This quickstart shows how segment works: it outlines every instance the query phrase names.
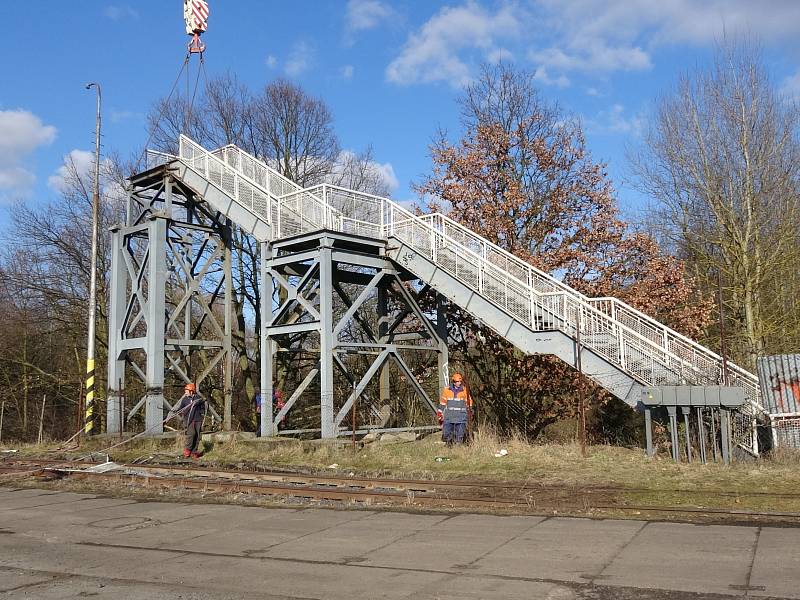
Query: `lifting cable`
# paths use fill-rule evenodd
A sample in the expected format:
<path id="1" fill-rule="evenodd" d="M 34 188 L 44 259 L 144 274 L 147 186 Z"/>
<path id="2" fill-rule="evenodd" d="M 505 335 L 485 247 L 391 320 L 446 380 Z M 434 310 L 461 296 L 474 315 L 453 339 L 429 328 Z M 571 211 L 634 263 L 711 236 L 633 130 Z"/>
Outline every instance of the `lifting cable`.
<path id="1" fill-rule="evenodd" d="M 171 99 L 179 83 L 184 70 L 187 69 L 187 78 L 188 76 L 188 66 L 191 53 L 187 53 L 182 63 L 169 94 L 163 103 L 158 117 L 151 127 L 147 140 L 144 145 L 139 158 L 133 170 L 134 173 L 139 171 L 142 160 L 146 156 L 147 148 L 151 141 L 163 117 Z"/>
<path id="2" fill-rule="evenodd" d="M 199 85 L 199 80 L 202 72 L 204 83 L 204 89 L 208 91 L 208 80 L 203 53 L 201 51 L 199 60 L 200 62 L 191 98 L 189 97 L 190 83 L 190 74 L 189 63 L 192 53 L 188 52 L 184 58 L 169 94 L 161 107 L 158 117 L 150 129 L 148 137 L 142 149 L 142 151 L 133 170 L 135 173 L 140 169 L 142 161 L 146 156 L 148 147 L 163 118 L 166 111 L 169 107 L 170 100 L 178 87 L 182 74 L 186 69 L 186 95 L 188 103 L 186 111 L 184 115 L 184 132 L 188 134 L 189 126 L 191 119 L 191 114 Z"/>
<path id="3" fill-rule="evenodd" d="M 191 123 L 191 114 L 196 96 L 201 72 L 205 75 L 204 55 L 200 52 L 200 62 L 195 80 L 194 89 L 188 104 L 185 116 L 184 129 L 184 133 L 188 135 L 189 133 L 189 127 Z M 190 75 L 188 67 L 186 75 L 187 79 L 187 100 L 189 97 L 189 77 Z M 207 77 L 205 77 L 206 87 L 206 92 L 208 87 L 207 81 Z"/>

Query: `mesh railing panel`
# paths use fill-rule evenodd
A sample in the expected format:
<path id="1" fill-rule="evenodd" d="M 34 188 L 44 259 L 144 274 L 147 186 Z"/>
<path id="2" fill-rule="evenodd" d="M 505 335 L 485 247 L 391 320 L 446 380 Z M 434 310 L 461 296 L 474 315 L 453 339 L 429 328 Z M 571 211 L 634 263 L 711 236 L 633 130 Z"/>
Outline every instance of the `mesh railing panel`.
<path id="1" fill-rule="evenodd" d="M 796 448 L 800 448 L 800 417 L 784 417 L 774 419 L 772 423 L 773 427 L 775 447 Z"/>
<path id="2" fill-rule="evenodd" d="M 193 169 L 199 172 L 209 181 L 216 185 L 237 202 L 265 220 L 271 223 L 270 204 L 271 200 L 268 193 L 238 169 L 239 161 L 238 153 L 231 150 L 231 146 L 210 152 L 184 136 L 180 137 L 180 158 Z"/>
<path id="3" fill-rule="evenodd" d="M 170 162 L 178 157 L 164 152 L 149 150 L 145 150 L 145 169 L 149 170 L 150 169 Z"/>
<path id="4" fill-rule="evenodd" d="M 211 152 L 229 166 L 237 170 L 261 188 L 276 198 L 292 192 L 299 191 L 301 187 L 260 160 L 234 145 L 230 145 Z"/>
<path id="5" fill-rule="evenodd" d="M 280 198 L 277 202 L 277 215 L 274 225 L 274 238 L 283 238 L 324 228 L 326 224 L 326 215 L 328 211 L 322 200 L 321 189 L 311 188 L 290 193 Z"/>

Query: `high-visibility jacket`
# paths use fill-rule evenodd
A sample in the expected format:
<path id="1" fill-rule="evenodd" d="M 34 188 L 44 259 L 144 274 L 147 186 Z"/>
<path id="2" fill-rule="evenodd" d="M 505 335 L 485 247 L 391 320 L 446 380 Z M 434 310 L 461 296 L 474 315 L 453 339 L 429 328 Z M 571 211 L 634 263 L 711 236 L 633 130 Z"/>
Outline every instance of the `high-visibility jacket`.
<path id="1" fill-rule="evenodd" d="M 443 389 L 440 399 L 440 408 L 444 417 L 444 421 L 451 423 L 466 423 L 468 420 L 468 412 L 472 406 L 472 398 L 464 385 L 457 387 L 451 385 Z"/>

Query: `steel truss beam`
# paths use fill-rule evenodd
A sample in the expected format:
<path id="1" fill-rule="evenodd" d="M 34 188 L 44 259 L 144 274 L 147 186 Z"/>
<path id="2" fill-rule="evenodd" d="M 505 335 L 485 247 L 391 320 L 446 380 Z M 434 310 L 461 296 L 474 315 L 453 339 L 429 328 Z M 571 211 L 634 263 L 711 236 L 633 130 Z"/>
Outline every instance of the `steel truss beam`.
<path id="1" fill-rule="evenodd" d="M 271 306 L 262 301 L 262 406 L 260 429 L 262 436 L 278 435 L 279 425 L 315 381 L 319 383 L 320 431 L 322 438 L 332 438 L 344 432 L 342 424 L 358 399 L 364 399 L 376 419 L 381 417 L 374 400 L 368 396 L 367 387 L 374 377 L 380 376 L 380 404 L 387 404 L 390 390 L 388 364 L 395 364 L 408 385 L 433 415 L 436 406 L 400 354 L 405 351 L 425 351 L 437 353 L 439 372 L 437 385 L 446 382 L 447 351 L 444 312 L 440 311 L 434 325 L 419 305 L 417 295 L 406 287 L 407 273 L 400 273 L 385 256 L 383 243 L 345 234 L 321 231 L 293 239 L 263 244 L 261 254 L 262 298 L 273 298 L 275 289 L 283 290 L 278 304 Z M 289 397 L 282 409 L 271 419 L 272 378 L 274 357 L 278 348 L 290 351 L 294 343 L 300 343 L 303 351 L 318 354 L 318 359 Z M 357 374 L 341 357 L 352 353 L 373 357 L 364 371 Z M 408 318 L 413 319 L 415 335 L 410 335 L 401 324 Z M 341 301 L 344 310 L 334 319 L 334 299 Z M 358 286 L 358 292 L 352 298 L 343 284 Z M 336 411 L 334 404 L 335 392 L 341 388 L 338 395 L 343 401 Z M 317 347 L 308 342 L 308 335 L 320 336 Z M 343 378 L 337 389 L 334 380 L 336 372 Z M 341 339 L 346 331 L 349 339 Z"/>
<path id="2" fill-rule="evenodd" d="M 125 408 L 122 404 L 126 377 L 129 373 L 143 381 L 145 393 L 127 414 L 128 419 L 144 408 L 146 433 L 157 434 L 163 431 L 164 409 L 171 408 L 164 391 L 172 385 L 179 388 L 170 395 L 176 399 L 181 396 L 183 383 L 194 382 L 209 397 L 211 384 L 222 390 L 225 427 L 231 428 L 231 346 L 232 318 L 231 225 L 228 219 L 210 207 L 203 198 L 172 176 L 165 165 L 140 174 L 130 179 L 125 223 L 112 227 L 112 260 L 109 311 L 109 384 L 107 410 L 107 432 L 116 433 L 123 429 Z M 212 384 L 209 376 L 222 371 Z"/>

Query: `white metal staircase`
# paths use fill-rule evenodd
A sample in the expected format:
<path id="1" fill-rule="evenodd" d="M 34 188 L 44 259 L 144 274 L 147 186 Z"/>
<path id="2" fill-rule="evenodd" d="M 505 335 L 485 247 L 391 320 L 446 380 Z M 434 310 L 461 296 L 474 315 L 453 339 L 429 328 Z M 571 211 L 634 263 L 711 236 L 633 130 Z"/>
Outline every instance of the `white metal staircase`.
<path id="1" fill-rule="evenodd" d="M 586 374 L 630 404 L 635 406 L 641 385 L 720 385 L 723 381 L 723 360 L 719 355 L 615 298 L 589 298 L 439 213 L 417 216 L 392 200 L 325 184 L 303 189 L 262 162 L 233 145 L 209 152 L 185 136 L 181 136 L 179 157 L 164 157 L 184 165 L 183 176 L 214 187 L 224 198 L 217 207 L 262 241 L 275 240 L 322 228 L 389 240 L 391 257 L 527 352 L 553 353 L 574 364 L 570 357 L 577 336 L 588 355 L 583 360 Z M 757 377 L 728 361 L 728 385 L 743 387 L 748 400 L 747 413 L 754 416 L 762 412 Z M 743 442 L 752 432 L 745 418 L 733 435 Z"/>

